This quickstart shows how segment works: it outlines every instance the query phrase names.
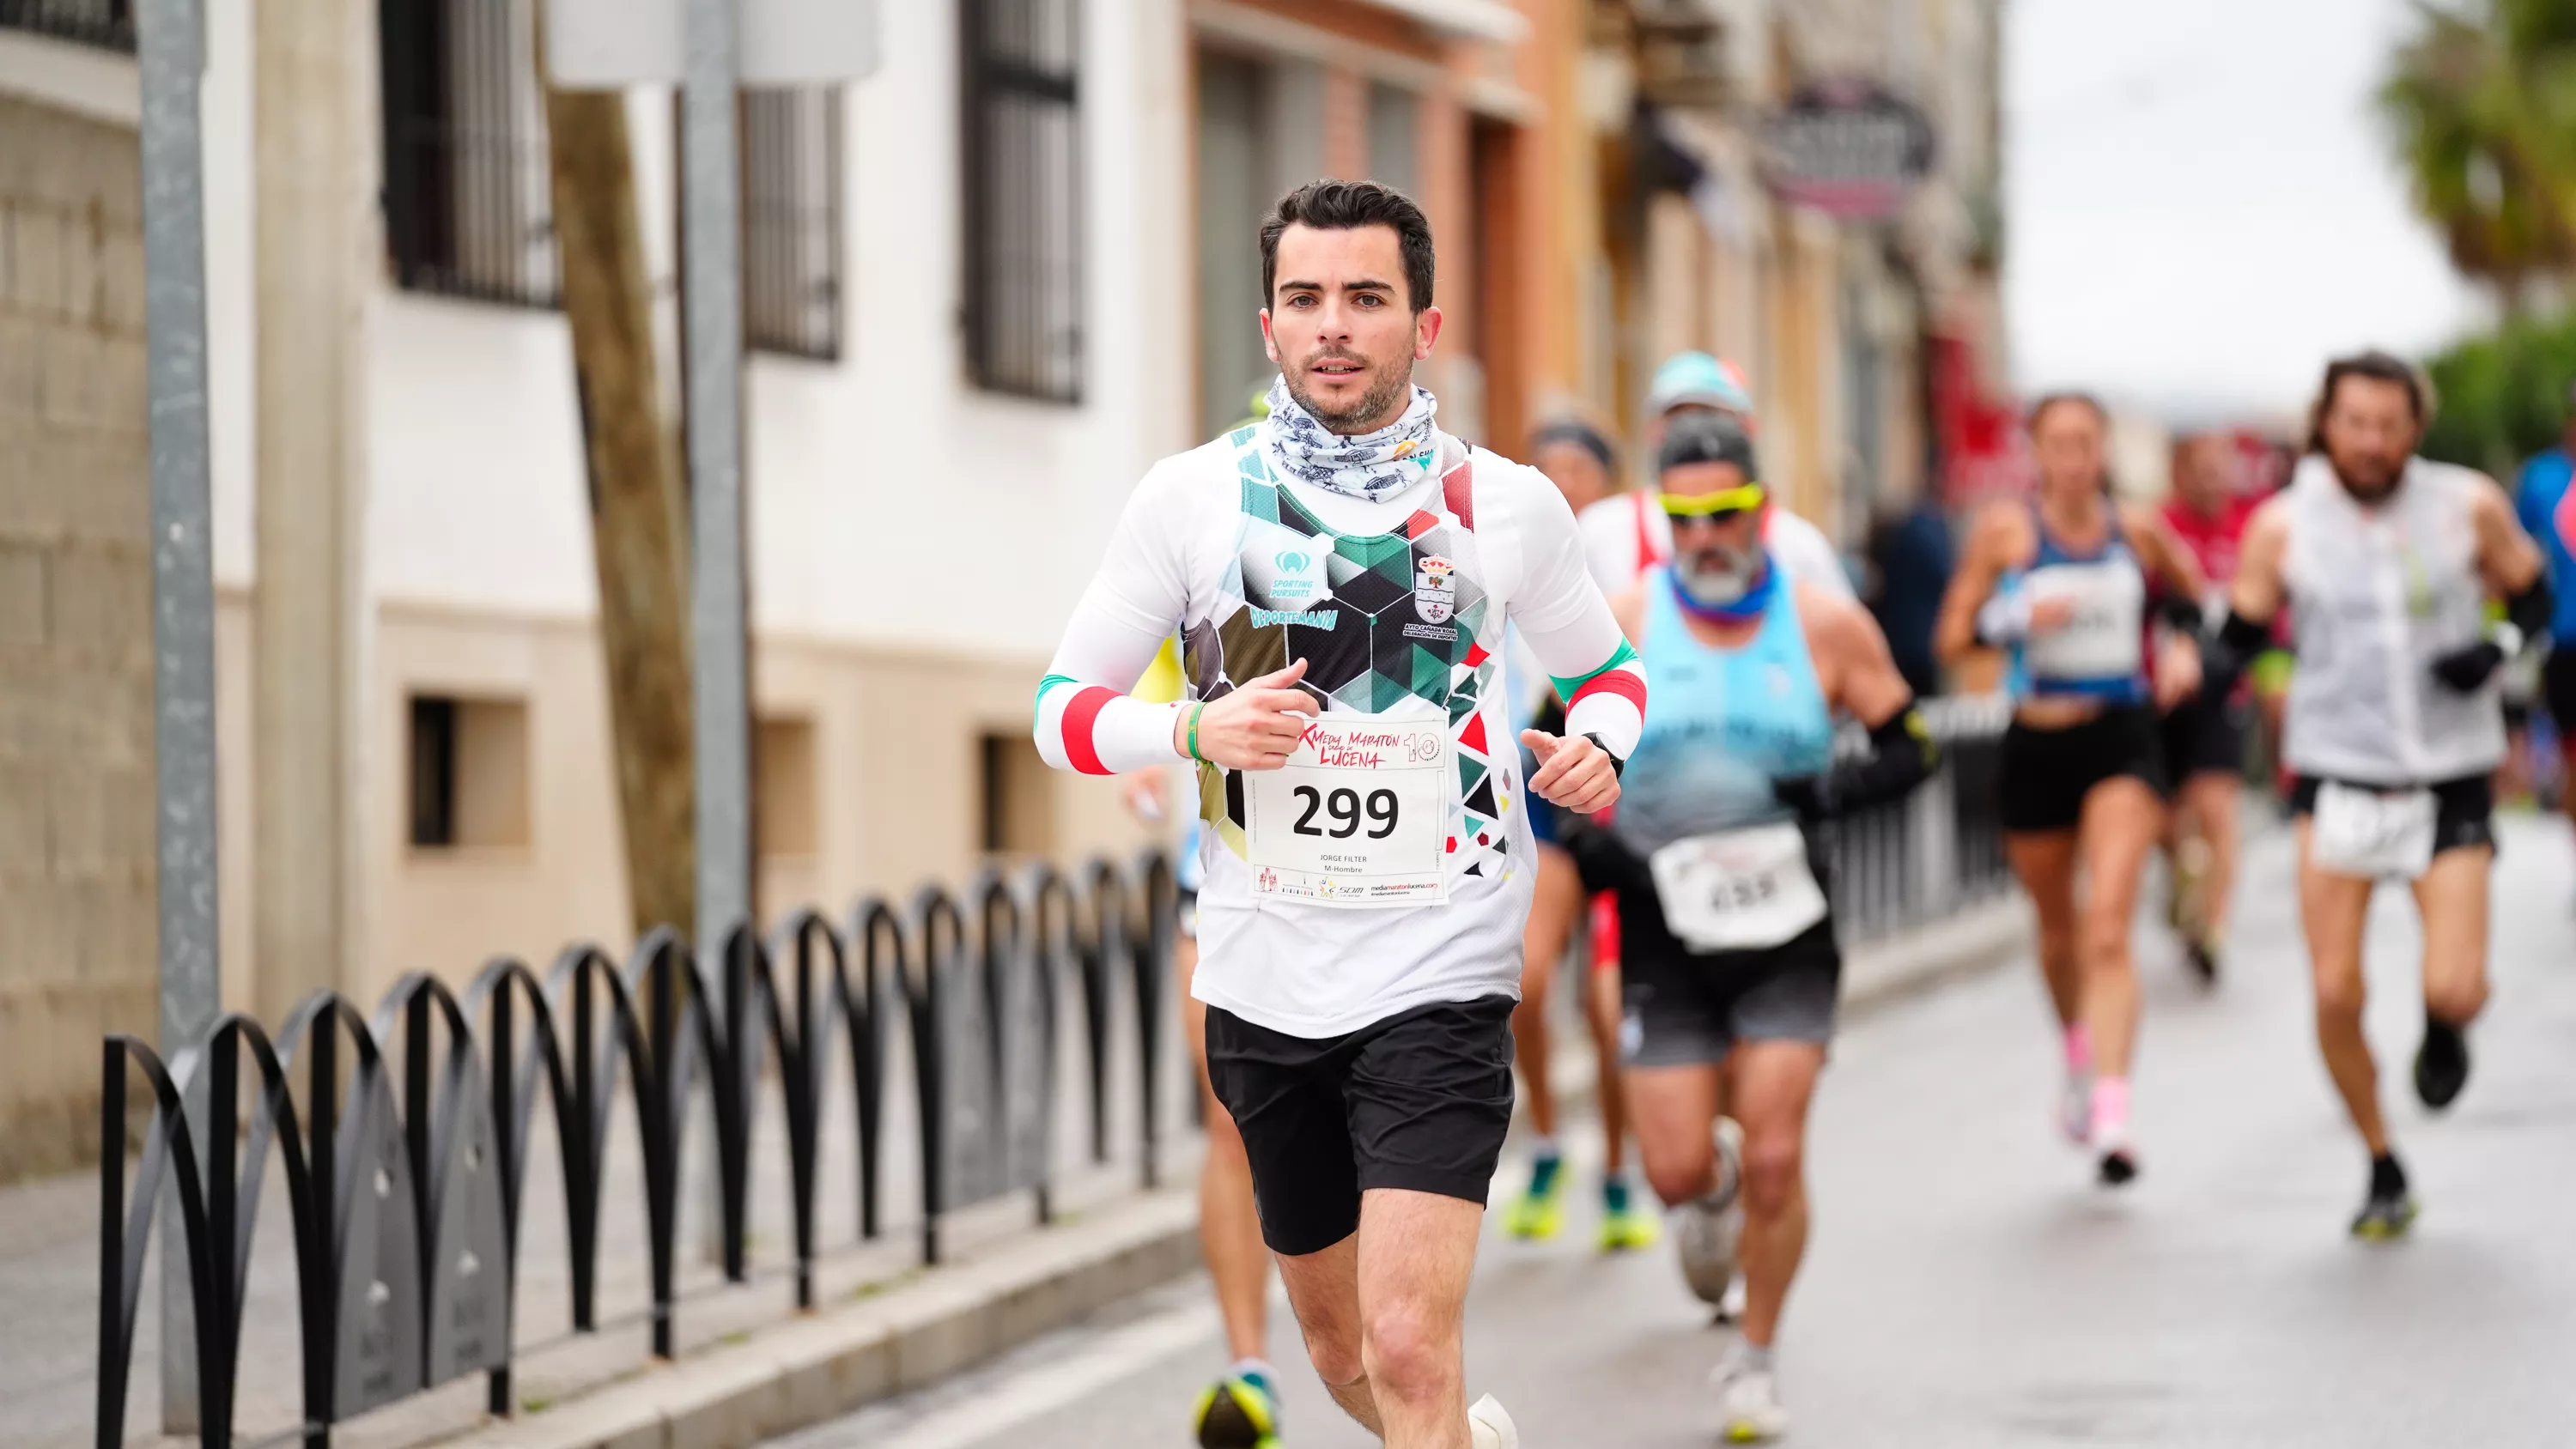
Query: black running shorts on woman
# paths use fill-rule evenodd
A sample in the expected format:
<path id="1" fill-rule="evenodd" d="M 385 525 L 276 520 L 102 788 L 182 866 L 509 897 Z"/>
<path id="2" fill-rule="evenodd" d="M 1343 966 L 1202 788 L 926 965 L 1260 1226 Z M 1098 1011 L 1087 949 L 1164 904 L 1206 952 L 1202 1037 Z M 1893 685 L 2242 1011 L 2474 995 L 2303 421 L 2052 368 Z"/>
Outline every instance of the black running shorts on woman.
<path id="1" fill-rule="evenodd" d="M 2003 829 L 2014 833 L 2070 831 L 2079 825 L 2085 798 L 2097 784 L 2123 776 L 2136 777 L 2161 796 L 2167 789 L 2158 715 L 2150 706 L 2110 707 L 2097 717 L 2065 728 L 2037 729 L 2016 722 L 2009 726 L 2001 743 L 1998 811 Z"/>
<path id="2" fill-rule="evenodd" d="M 1417 1007 L 1342 1036 L 1312 1040 L 1266 1029 L 1212 1005 L 1206 1016 L 1210 1084 L 1234 1120 L 1246 1147 L 1264 1239 L 1276 1254 L 1299 1257 L 1331 1246 L 1357 1231 L 1362 1191 L 1375 1188 L 1408 1189 L 1484 1203 L 1507 1130 L 1513 1105 L 1512 997 L 1500 996 Z"/>

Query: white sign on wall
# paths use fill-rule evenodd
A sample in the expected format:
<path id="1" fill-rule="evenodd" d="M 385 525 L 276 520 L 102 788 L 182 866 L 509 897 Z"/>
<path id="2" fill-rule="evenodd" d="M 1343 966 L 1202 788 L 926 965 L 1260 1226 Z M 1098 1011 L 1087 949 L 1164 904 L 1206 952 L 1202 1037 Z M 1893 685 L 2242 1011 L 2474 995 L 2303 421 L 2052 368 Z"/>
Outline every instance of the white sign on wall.
<path id="1" fill-rule="evenodd" d="M 641 84 L 681 82 L 685 0 L 551 0 L 546 7 L 548 69 L 553 83 L 567 89 L 612 89 Z M 739 83 L 748 87 L 836 84 L 872 73 L 877 63 L 876 0 L 735 0 Z"/>

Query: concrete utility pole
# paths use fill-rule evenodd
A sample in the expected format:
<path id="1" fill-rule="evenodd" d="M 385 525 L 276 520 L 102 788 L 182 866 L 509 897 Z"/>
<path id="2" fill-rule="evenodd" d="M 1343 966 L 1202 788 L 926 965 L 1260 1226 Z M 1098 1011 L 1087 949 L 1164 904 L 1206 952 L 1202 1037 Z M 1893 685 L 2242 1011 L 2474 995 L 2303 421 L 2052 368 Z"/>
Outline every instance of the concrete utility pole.
<path id="1" fill-rule="evenodd" d="M 204 1040 L 219 1011 L 216 743 L 202 160 L 199 89 L 204 58 L 201 0 L 141 0 L 136 13 L 141 99 L 140 135 L 146 270 L 155 731 L 160 1052 L 167 1059 Z M 186 1254 L 176 1250 L 175 1210 L 164 1224 L 162 1336 L 164 1430 L 173 1435 L 197 1431 L 197 1396 Z"/>
<path id="2" fill-rule="evenodd" d="M 694 939 L 697 899 L 689 656 L 678 466 L 663 412 L 624 94 L 550 87 L 546 98 L 555 229 L 584 430 L 601 639 L 608 685 L 632 923 L 638 936 L 663 923 Z"/>
<path id="3" fill-rule="evenodd" d="M 331 0 L 263 0 L 252 9 L 255 386 L 256 591 L 253 608 L 253 938 L 256 948 L 256 1006 L 263 1022 L 280 1022 L 315 989 L 355 992 L 367 981 L 360 921 L 363 646 L 371 625 L 364 592 L 364 319 L 377 242 L 372 72 L 375 10 Z"/>
<path id="4" fill-rule="evenodd" d="M 692 655 L 697 755 L 698 941 L 711 958 L 725 930 L 752 912 L 749 717 L 740 419 L 741 406 L 740 215 L 735 6 L 732 0 L 687 0 L 683 29 L 682 185 L 688 460 L 693 527 Z"/>

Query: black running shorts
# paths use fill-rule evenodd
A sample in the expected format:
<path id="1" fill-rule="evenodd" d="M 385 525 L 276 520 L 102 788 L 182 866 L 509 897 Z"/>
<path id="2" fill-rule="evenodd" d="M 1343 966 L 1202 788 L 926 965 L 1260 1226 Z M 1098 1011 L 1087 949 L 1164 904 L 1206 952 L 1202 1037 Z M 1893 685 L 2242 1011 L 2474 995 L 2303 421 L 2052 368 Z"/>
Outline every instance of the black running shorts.
<path id="1" fill-rule="evenodd" d="M 2164 716 L 2161 729 L 2162 758 L 2168 779 L 2177 785 L 2201 774 L 2244 775 L 2247 733 L 2244 705 L 2235 701 L 2195 695 Z"/>
<path id="2" fill-rule="evenodd" d="M 2457 849 L 2495 846 L 2492 776 L 2482 774 L 2430 784 L 2436 803 L 2433 853 L 2438 854 Z M 2322 780 L 2316 776 L 2300 775 L 2293 778 L 2289 800 L 2291 812 L 2296 817 L 2312 816 Z M 2354 789 L 2383 789 L 2388 787 L 2355 784 Z"/>
<path id="3" fill-rule="evenodd" d="M 1577 835 L 1576 859 L 1587 890 L 1613 892 L 1619 912 L 1623 1014 L 1621 1053 L 1627 1067 L 1646 1068 L 1720 1063 L 1737 1042 L 1780 1040 L 1826 1044 L 1834 1032 L 1842 963 L 1830 908 L 1832 888 L 1825 861 L 1810 832 L 1810 866 L 1827 894 L 1829 909 L 1824 919 L 1784 943 L 1758 950 L 1697 952 L 1674 936 L 1666 920 L 1649 865 L 1605 828 L 1586 824 Z"/>
<path id="4" fill-rule="evenodd" d="M 2167 792 L 2159 716 L 2150 705 L 2114 707 L 2083 723 L 2056 729 L 2034 729 L 2016 721 L 2008 727 L 2001 744 L 1997 804 L 2002 829 L 2016 834 L 2070 831 L 2079 825 L 2086 796 L 2099 784 L 2124 776 L 2137 778 L 2161 796 Z"/>
<path id="5" fill-rule="evenodd" d="M 1277 1254 L 1300 1257 L 1334 1245 L 1357 1230 L 1362 1192 L 1376 1188 L 1406 1189 L 1485 1203 L 1512 1113 L 1513 998 L 1497 995 L 1462 1003 L 1437 1003 L 1408 1010 L 1344 1036 L 1312 1040 L 1269 1030 L 1213 1006 L 1207 1011 L 1207 1053 L 1211 1086 L 1234 1120 L 1246 1148 L 1265 1242 Z"/>

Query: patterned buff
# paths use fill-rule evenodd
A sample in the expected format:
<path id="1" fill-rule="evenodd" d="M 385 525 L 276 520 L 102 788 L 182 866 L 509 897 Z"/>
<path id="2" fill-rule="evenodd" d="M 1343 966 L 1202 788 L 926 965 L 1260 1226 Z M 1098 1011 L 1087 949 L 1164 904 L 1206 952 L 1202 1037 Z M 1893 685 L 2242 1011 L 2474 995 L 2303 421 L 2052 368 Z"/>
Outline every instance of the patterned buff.
<path id="1" fill-rule="evenodd" d="M 1362 436 L 1335 435 L 1292 398 L 1282 378 L 1274 380 L 1266 396 L 1269 412 L 1264 424 L 1274 464 L 1284 476 L 1357 499 L 1375 502 L 1429 477 L 1440 452 L 1434 422 L 1437 404 L 1432 394 L 1416 385 L 1410 403 L 1394 424 Z"/>

